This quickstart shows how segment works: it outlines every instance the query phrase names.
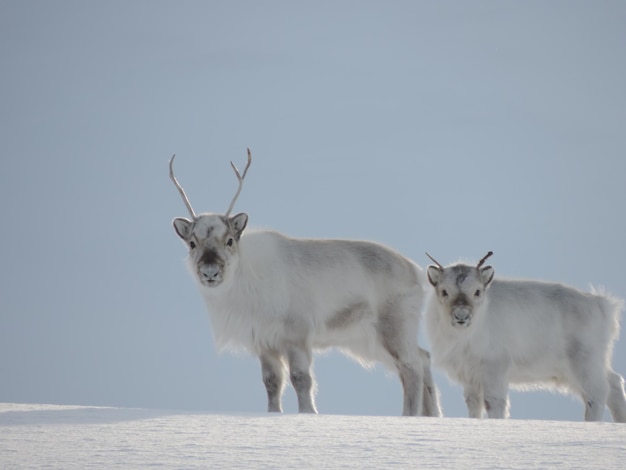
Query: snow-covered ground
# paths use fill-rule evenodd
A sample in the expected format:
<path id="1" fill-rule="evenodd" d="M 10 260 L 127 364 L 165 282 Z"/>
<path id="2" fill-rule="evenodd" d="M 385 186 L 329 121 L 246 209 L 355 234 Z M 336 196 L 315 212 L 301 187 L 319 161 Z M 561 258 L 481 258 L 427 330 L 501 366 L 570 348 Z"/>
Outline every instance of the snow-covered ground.
<path id="1" fill-rule="evenodd" d="M 516 420 L 495 421 L 458 418 L 441 418 L 366 417 L 333 415 L 203 414 L 157 410 L 22 404 L 0 404 L 0 467 L 5 469 L 22 468 L 145 468 L 408 468 L 519 469 L 538 468 L 622 469 L 626 460 L 626 426 L 612 423 L 598 423 Z"/>

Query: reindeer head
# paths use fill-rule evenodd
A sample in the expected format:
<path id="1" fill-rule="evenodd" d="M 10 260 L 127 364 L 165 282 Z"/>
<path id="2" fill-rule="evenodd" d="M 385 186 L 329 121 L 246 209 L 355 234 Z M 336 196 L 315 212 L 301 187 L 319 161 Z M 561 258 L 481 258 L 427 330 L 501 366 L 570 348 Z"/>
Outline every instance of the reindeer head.
<path id="1" fill-rule="evenodd" d="M 484 263 L 494 252 L 490 252 L 480 260 L 476 267 L 460 264 L 444 267 L 427 253 L 428 257 L 437 265 L 430 265 L 427 269 L 428 279 L 435 289 L 437 299 L 448 314 L 452 325 L 460 328 L 470 326 L 476 312 L 483 303 L 486 290 L 494 277 L 494 269 L 490 266 L 481 267 Z"/>
<path id="2" fill-rule="evenodd" d="M 242 176 L 231 161 L 231 165 L 239 182 L 239 187 L 225 215 L 206 213 L 196 215 L 182 187 L 174 176 L 173 169 L 174 154 L 170 161 L 170 177 L 178 189 L 191 216 L 191 220 L 186 218 L 174 218 L 173 223 L 174 229 L 179 236 L 187 245 L 189 249 L 190 262 L 200 283 L 207 287 L 217 287 L 229 277 L 238 254 L 238 246 L 240 238 L 247 224 L 248 218 L 247 214 L 241 213 L 231 217 L 230 213 L 241 191 L 244 179 L 251 162 L 251 154 L 248 148 L 248 160 Z"/>

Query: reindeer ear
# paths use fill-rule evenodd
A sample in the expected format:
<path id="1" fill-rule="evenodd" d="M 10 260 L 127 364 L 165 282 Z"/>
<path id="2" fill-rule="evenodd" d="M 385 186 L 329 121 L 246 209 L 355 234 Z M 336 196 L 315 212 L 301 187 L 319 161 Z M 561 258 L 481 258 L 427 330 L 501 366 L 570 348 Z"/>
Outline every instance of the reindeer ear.
<path id="1" fill-rule="evenodd" d="M 175 218 L 173 221 L 173 225 L 175 230 L 179 237 L 186 241 L 188 240 L 191 234 L 190 232 L 191 230 L 192 222 L 185 218 Z"/>
<path id="2" fill-rule="evenodd" d="M 495 272 L 494 268 L 491 266 L 488 266 L 480 268 L 479 272 L 482 283 L 486 288 L 493 279 Z"/>
<path id="3" fill-rule="evenodd" d="M 233 229 L 235 233 L 235 236 L 238 241 L 241 236 L 243 231 L 247 225 L 248 219 L 248 215 L 245 213 L 239 213 L 229 219 L 230 224 Z"/>
<path id="4" fill-rule="evenodd" d="M 428 278 L 431 284 L 435 287 L 439 284 L 441 276 L 442 272 L 443 273 L 442 269 L 436 266 L 432 265 L 428 266 L 427 271 Z"/>

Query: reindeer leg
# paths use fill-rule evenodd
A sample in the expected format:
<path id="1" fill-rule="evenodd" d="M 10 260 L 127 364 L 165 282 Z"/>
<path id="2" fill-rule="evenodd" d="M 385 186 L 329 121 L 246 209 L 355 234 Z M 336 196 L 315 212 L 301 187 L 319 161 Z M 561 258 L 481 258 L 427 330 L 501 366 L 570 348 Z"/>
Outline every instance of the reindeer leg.
<path id="1" fill-rule="evenodd" d="M 430 364 L 430 354 L 425 350 L 420 347 L 420 354 L 422 358 L 423 368 L 423 408 L 422 413 L 424 416 L 435 417 L 441 417 L 442 414 L 439 402 L 439 397 L 437 388 L 433 380 Z"/>
<path id="2" fill-rule="evenodd" d="M 574 342 L 568 350 L 570 367 L 574 377 L 574 385 L 578 387 L 582 399 L 585 405 L 585 412 L 584 417 L 585 421 L 603 421 L 605 410 L 611 389 L 610 378 L 604 368 L 604 358 L 598 353 L 592 354 L 588 348 L 583 347 L 581 343 Z"/>
<path id="3" fill-rule="evenodd" d="M 482 386 L 484 405 L 489 419 L 501 419 L 509 417 L 509 401 L 508 397 L 509 387 L 506 378 L 506 364 L 502 364 L 498 361 L 487 361 L 484 365 L 484 369 L 482 373 Z"/>
<path id="4" fill-rule="evenodd" d="M 304 345 L 291 345 L 287 350 L 287 358 L 289 366 L 290 381 L 296 392 L 298 401 L 299 413 L 317 413 L 314 400 L 315 383 L 312 374 L 312 350 Z"/>
<path id="5" fill-rule="evenodd" d="M 422 412 L 423 390 L 423 382 L 417 368 L 413 364 L 400 363 L 397 365 L 404 393 L 403 406 L 403 416 L 419 416 Z"/>
<path id="6" fill-rule="evenodd" d="M 464 389 L 464 398 L 468 411 L 468 415 L 470 418 L 481 419 L 483 414 L 484 408 L 484 402 L 483 393 L 479 385 L 475 384 L 465 384 Z"/>
<path id="7" fill-rule="evenodd" d="M 493 419 L 493 418 L 500 419 L 507 418 L 509 415 L 509 409 L 508 388 L 506 382 L 493 388 L 486 388 L 485 393 L 484 400 L 488 418 Z"/>
<path id="8" fill-rule="evenodd" d="M 405 309 L 411 308 L 405 306 L 404 301 L 409 305 L 410 299 L 399 299 L 394 302 L 389 302 L 380 313 L 379 321 L 377 327 L 380 343 L 390 356 L 397 370 L 403 389 L 403 416 L 418 416 L 422 414 L 424 386 L 423 377 L 423 368 L 419 348 L 416 343 L 417 329 L 417 322 L 412 329 L 404 316 Z"/>
<path id="9" fill-rule="evenodd" d="M 587 381 L 583 390 L 582 397 L 585 404 L 585 421 L 604 421 L 604 414 L 607 403 L 607 399 L 610 392 L 610 387 L 605 378 L 598 376 Z"/>
<path id="10" fill-rule="evenodd" d="M 268 412 L 282 412 L 281 398 L 285 382 L 285 366 L 282 357 L 277 353 L 273 351 L 265 351 L 259 356 L 261 364 L 263 382 L 266 389 L 268 400 Z"/>
<path id="11" fill-rule="evenodd" d="M 610 411 L 613 418 L 614 422 L 626 422 L 626 395 L 624 391 L 624 379 L 617 373 L 609 369 L 607 373 L 608 381 L 610 388 L 608 401 L 607 403 Z"/>

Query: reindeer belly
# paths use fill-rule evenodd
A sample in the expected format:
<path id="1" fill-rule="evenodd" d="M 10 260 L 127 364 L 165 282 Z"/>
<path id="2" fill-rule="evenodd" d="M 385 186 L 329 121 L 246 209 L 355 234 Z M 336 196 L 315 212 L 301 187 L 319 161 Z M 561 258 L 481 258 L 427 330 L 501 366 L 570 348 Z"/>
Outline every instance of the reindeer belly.
<path id="1" fill-rule="evenodd" d="M 548 354 L 544 354 L 539 358 L 535 356 L 526 360 L 522 359 L 517 359 L 512 366 L 509 373 L 509 382 L 516 388 L 541 387 L 556 385 L 560 385 L 567 382 L 567 377 L 566 362 L 564 356 L 557 356 Z"/>

